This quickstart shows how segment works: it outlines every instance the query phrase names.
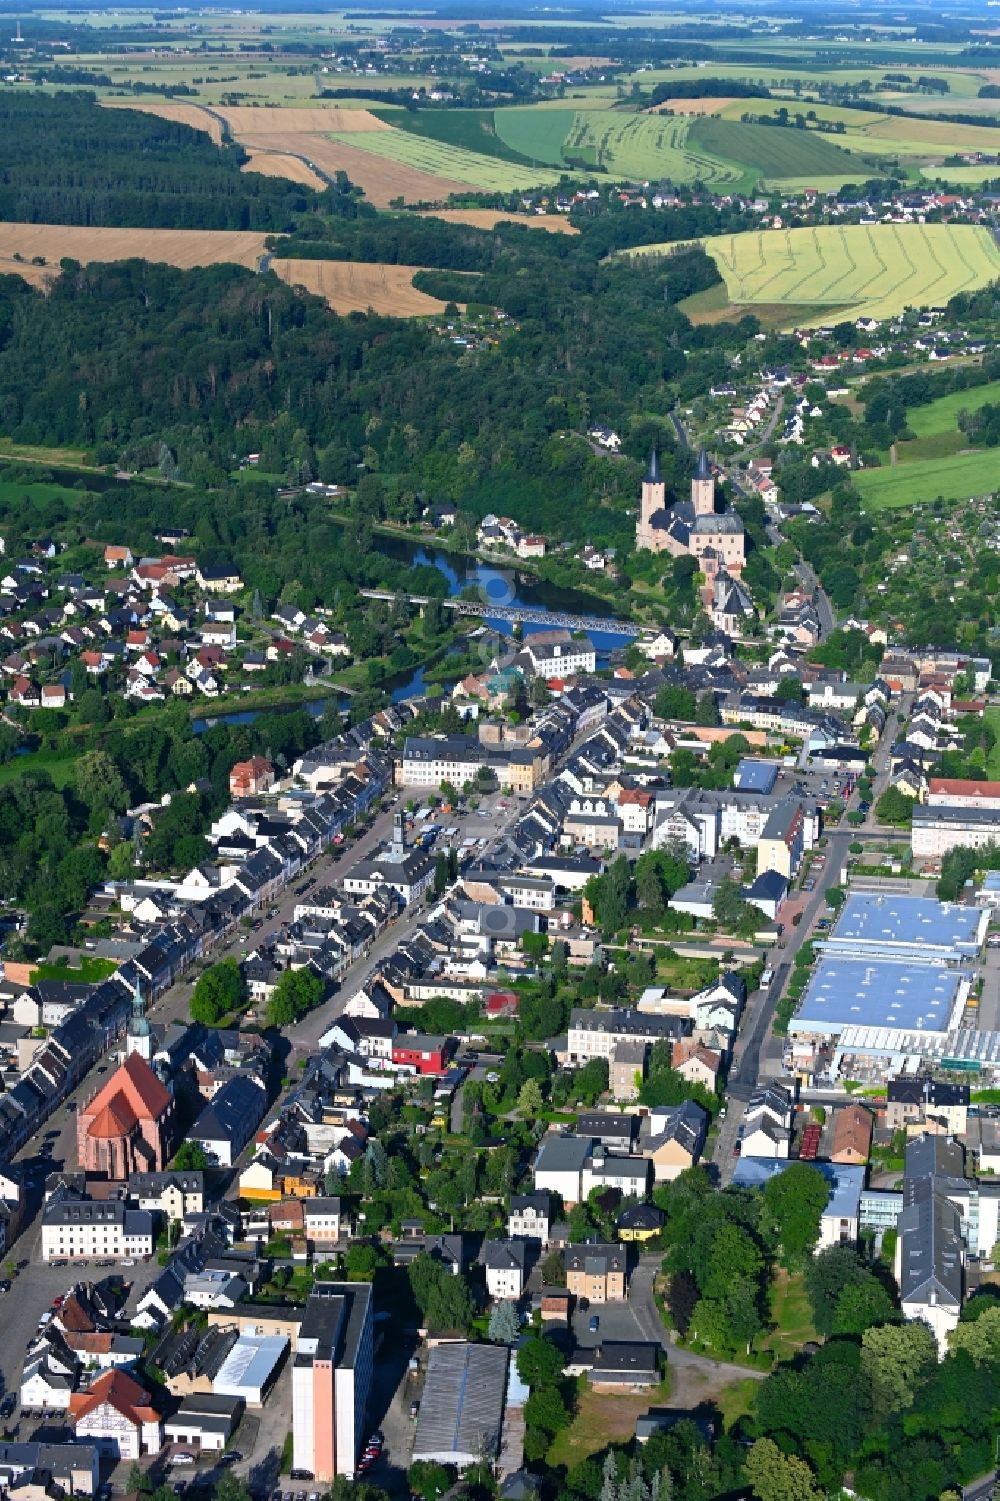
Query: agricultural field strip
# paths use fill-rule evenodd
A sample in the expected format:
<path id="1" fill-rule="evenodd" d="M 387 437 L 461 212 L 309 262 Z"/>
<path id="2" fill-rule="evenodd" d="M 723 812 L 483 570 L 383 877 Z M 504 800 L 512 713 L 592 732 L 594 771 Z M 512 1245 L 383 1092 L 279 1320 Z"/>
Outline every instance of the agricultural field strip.
<path id="1" fill-rule="evenodd" d="M 396 264 L 324 261 L 274 258 L 272 268 L 278 276 L 292 286 L 298 285 L 323 298 L 338 313 L 372 310 L 376 314 L 398 317 L 438 315 L 444 310 L 446 303 L 412 287 L 412 276 L 423 268 Z"/>
<path id="2" fill-rule="evenodd" d="M 361 187 L 374 206 L 386 207 L 398 196 L 409 202 L 435 202 L 451 193 L 466 190 L 469 184 L 418 171 L 373 152 L 361 150 L 354 142 L 359 138 L 351 137 L 339 142 L 325 136 L 293 133 L 245 135 L 241 142 L 246 148 L 289 154 L 315 163 L 316 167 L 332 176 L 339 170 L 346 171 L 350 179 Z"/>
<path id="3" fill-rule="evenodd" d="M 778 305 L 849 308 L 852 313 L 888 316 L 906 306 L 945 300 L 956 292 L 987 284 L 1000 275 L 1000 249 L 988 231 L 969 226 L 837 226 L 761 231 L 700 242 L 716 261 L 725 280 L 730 301 L 733 305 Z M 676 246 L 648 246 L 626 253 L 633 255 L 663 254 Z"/>
<path id="4" fill-rule="evenodd" d="M 427 174 L 490 190 L 513 191 L 552 181 L 559 175 L 559 168 L 534 168 L 522 167 L 457 147 L 445 145 L 428 138 L 389 128 L 385 130 L 356 136 L 338 132 L 328 132 L 329 139 Z"/>
<path id="5" fill-rule="evenodd" d="M 248 106 L 234 107 L 220 106 L 214 111 L 227 121 L 236 138 L 248 133 L 363 134 L 388 132 L 393 128 L 367 109 L 347 109 L 334 106 L 329 107 L 273 108 Z"/>

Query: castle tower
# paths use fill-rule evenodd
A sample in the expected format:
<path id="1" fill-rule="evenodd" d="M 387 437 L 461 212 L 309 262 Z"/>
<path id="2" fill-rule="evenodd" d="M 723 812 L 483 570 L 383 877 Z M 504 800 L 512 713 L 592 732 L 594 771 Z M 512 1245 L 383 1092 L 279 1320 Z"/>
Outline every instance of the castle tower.
<path id="1" fill-rule="evenodd" d="M 691 484 L 691 501 L 696 516 L 715 514 L 715 485 L 710 464 L 704 447 L 702 447 Z"/>
<path id="2" fill-rule="evenodd" d="M 657 449 L 653 448 L 643 480 L 641 492 L 641 516 L 643 524 L 647 526 L 652 515 L 665 506 L 665 484 L 662 479 Z"/>
<path id="3" fill-rule="evenodd" d="M 639 514 L 636 527 L 636 548 L 655 549 L 655 540 L 651 522 L 653 515 L 665 508 L 665 486 L 661 474 L 658 454 L 655 447 L 651 453 L 647 469 L 642 482 Z"/>

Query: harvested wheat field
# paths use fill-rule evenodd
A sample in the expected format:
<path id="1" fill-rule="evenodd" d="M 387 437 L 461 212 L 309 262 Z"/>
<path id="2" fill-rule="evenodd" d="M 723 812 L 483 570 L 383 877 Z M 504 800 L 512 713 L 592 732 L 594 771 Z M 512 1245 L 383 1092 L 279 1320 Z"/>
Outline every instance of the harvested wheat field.
<path id="1" fill-rule="evenodd" d="M 363 263 L 277 258 L 271 261 L 271 269 L 283 280 L 293 286 L 301 286 L 321 297 L 338 313 L 372 310 L 376 314 L 401 317 L 422 316 L 442 313 L 445 302 L 419 291 L 412 286 L 412 275 L 423 268 L 381 263 Z"/>
<path id="2" fill-rule="evenodd" d="M 343 170 L 353 183 L 362 188 L 369 201 L 377 208 L 386 208 L 396 197 L 411 202 L 440 202 L 452 193 L 469 192 L 468 184 L 433 175 L 340 141 L 333 141 L 322 135 L 287 133 L 249 134 L 239 137 L 245 148 L 288 153 L 306 157 L 331 176 Z"/>
<path id="3" fill-rule="evenodd" d="M 328 185 L 299 157 L 286 153 L 246 149 L 248 153 L 248 159 L 241 170 L 271 177 L 280 177 L 322 192 Z"/>
<path id="4" fill-rule="evenodd" d="M 717 97 L 685 98 L 666 99 L 651 109 L 650 113 L 672 112 L 677 115 L 685 115 L 698 116 L 719 114 L 726 107 L 736 102 L 732 97 Z"/>
<path id="5" fill-rule="evenodd" d="M 162 100 L 105 99 L 99 101 L 103 107 L 136 110 L 153 114 L 167 120 L 186 125 L 208 133 L 215 144 L 222 146 L 222 130 L 220 121 L 195 104 Z"/>
<path id="6" fill-rule="evenodd" d="M 0 274 L 16 274 L 35 285 L 43 285 L 48 278 L 59 274 L 59 259 L 68 257 L 84 264 L 138 258 L 170 264 L 183 269 L 229 262 L 253 269 L 264 250 L 264 235 L 257 232 L 124 228 L 29 224 L 0 221 Z M 44 257 L 46 265 L 30 265 L 33 257 Z M 15 254 L 22 255 L 24 262 L 14 261 Z"/>
<path id="7" fill-rule="evenodd" d="M 235 136 L 242 138 L 245 134 L 261 132 L 306 134 L 327 132 L 354 133 L 383 132 L 393 128 L 366 109 L 347 109 L 339 107 L 292 107 L 238 106 L 234 107 L 219 107 L 217 113 L 226 120 Z"/>
<path id="8" fill-rule="evenodd" d="M 498 210 L 454 208 L 450 209 L 420 211 L 422 216 L 432 216 L 451 223 L 460 223 L 483 229 L 493 229 L 497 223 L 512 223 L 540 229 L 553 233 L 578 234 L 579 230 L 564 217 L 555 215 L 531 215 L 512 213 Z"/>

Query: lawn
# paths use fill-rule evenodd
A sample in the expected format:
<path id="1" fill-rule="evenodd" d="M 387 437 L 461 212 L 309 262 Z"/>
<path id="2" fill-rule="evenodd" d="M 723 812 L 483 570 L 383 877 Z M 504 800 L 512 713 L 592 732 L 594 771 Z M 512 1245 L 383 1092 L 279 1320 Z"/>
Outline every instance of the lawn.
<path id="1" fill-rule="evenodd" d="M 40 751 L 21 756 L 17 756 L 0 766 L 0 787 L 29 772 L 43 772 L 47 773 L 56 789 L 61 790 L 72 780 L 77 754 L 72 750 L 64 751 Z"/>
<path id="2" fill-rule="evenodd" d="M 885 510 L 932 502 L 939 498 L 948 501 L 964 500 L 992 493 L 1000 487 L 997 453 L 984 451 L 926 460 L 875 469 L 858 471 L 852 478 L 868 510 Z"/>
<path id="3" fill-rule="evenodd" d="M 811 1312 L 802 1274 L 791 1275 L 778 1269 L 771 1286 L 771 1318 L 776 1328 L 762 1343 L 762 1347 L 774 1350 L 776 1361 L 787 1361 L 800 1351 L 805 1343 L 817 1340 L 818 1336 L 812 1321 Z"/>
<path id="4" fill-rule="evenodd" d="M 997 738 L 996 742 L 987 760 L 986 777 L 993 779 L 1000 779 L 1000 707 L 988 707 L 985 711 L 984 717 Z M 1000 1093 L 998 1093 L 998 1099 L 990 1103 L 1000 1103 Z"/>
<path id="5" fill-rule="evenodd" d="M 76 965 L 52 963 L 40 964 L 34 967 L 31 977 L 32 984 L 43 980 L 52 980 L 83 984 L 98 984 L 116 972 L 117 967 L 113 962 L 86 955 L 81 955 Z"/>
<path id="6" fill-rule="evenodd" d="M 622 1443 L 634 1437 L 636 1419 L 652 1407 L 665 1404 L 669 1397 L 669 1378 L 659 1386 L 637 1393 L 596 1393 L 582 1380 L 579 1386 L 576 1414 L 571 1424 L 556 1436 L 546 1457 L 549 1465 L 564 1465 L 571 1468 L 612 1443 Z"/>
<path id="7" fill-rule="evenodd" d="M 914 407 L 907 411 L 907 425 L 917 437 L 926 437 L 951 432 L 957 428 L 959 413 L 964 410 L 975 411 L 986 404 L 1000 402 L 1000 381 L 994 381 L 968 390 L 951 393 L 923 406 Z"/>
<path id="8" fill-rule="evenodd" d="M 829 307 L 847 307 L 847 316 L 892 316 L 907 307 L 943 303 L 958 292 L 984 286 L 1000 277 L 1000 249 L 989 231 L 975 226 L 881 225 L 832 225 L 786 230 L 768 230 L 715 238 L 702 242 L 724 277 L 731 303 L 741 305 L 813 305 L 815 315 L 826 317 Z M 664 246 L 644 246 L 630 254 L 663 254 Z"/>

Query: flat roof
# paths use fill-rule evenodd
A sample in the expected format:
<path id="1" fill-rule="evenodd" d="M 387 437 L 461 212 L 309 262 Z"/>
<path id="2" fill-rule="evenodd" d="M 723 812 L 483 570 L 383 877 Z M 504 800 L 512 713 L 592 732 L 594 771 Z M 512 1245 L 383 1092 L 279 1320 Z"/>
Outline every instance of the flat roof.
<path id="1" fill-rule="evenodd" d="M 242 1395 L 246 1391 L 254 1392 L 264 1389 L 289 1344 L 289 1340 L 283 1335 L 256 1335 L 242 1334 L 220 1369 L 213 1385 L 216 1392 L 223 1395 Z"/>
<path id="2" fill-rule="evenodd" d="M 980 948 L 986 915 L 978 908 L 940 902 L 933 898 L 878 892 L 853 892 L 848 895 L 835 925 L 825 945 L 827 949 L 839 946 L 884 951 L 898 946 L 945 949 L 972 954 Z"/>
<path id="3" fill-rule="evenodd" d="M 903 960 L 849 957 L 822 953 L 790 1027 L 790 1031 L 841 1034 L 847 1026 L 882 1029 L 913 1034 L 946 1034 L 954 1024 L 954 1012 L 969 976 L 961 970 Z"/>

